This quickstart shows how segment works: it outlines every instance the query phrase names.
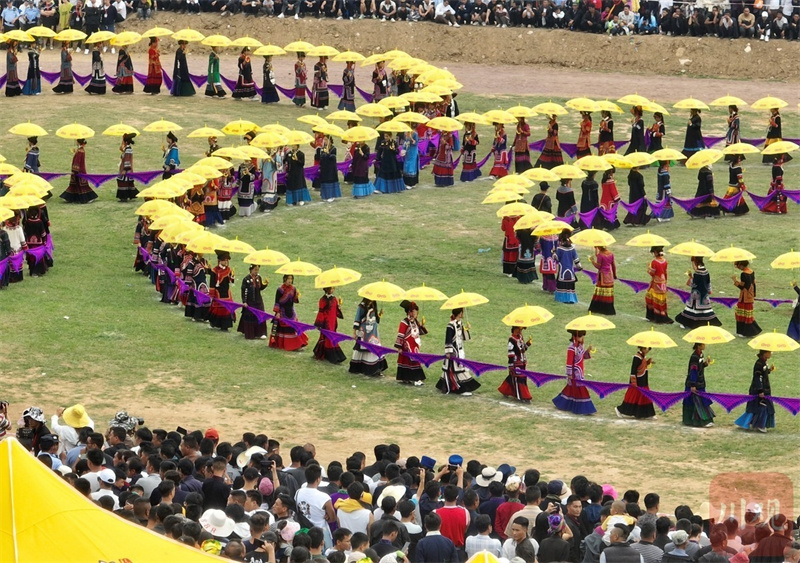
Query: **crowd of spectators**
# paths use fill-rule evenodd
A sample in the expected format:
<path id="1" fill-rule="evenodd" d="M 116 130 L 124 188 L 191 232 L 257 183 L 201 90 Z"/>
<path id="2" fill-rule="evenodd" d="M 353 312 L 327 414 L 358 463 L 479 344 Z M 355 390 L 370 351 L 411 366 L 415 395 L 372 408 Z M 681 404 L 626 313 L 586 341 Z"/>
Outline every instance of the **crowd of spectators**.
<path id="1" fill-rule="evenodd" d="M 305 562 L 335 563 L 462 562 L 484 550 L 505 562 L 524 563 L 800 563 L 800 544 L 793 540 L 794 521 L 779 513 L 766 515 L 759 504 L 748 503 L 741 522 L 731 515 L 717 523 L 703 506 L 695 511 L 685 504 L 663 513 L 659 495 L 628 490 L 620 495 L 612 484 L 599 484 L 580 474 L 568 480 L 546 479 L 534 468 L 519 470 L 506 462 L 495 467 L 453 453 L 445 461 L 409 455 L 396 444 L 375 445 L 373 461 L 361 452 L 333 454 L 338 460 L 321 467 L 314 444 L 294 445 L 286 455 L 279 441 L 247 431 L 234 443 L 223 441 L 215 428 L 200 431 L 148 429 L 141 420 L 120 412 L 111 420 L 105 433 L 100 433 L 82 405 L 73 405 L 46 418 L 42 408 L 29 407 L 18 424 L 17 439 L 45 464 L 93 502 L 127 520 L 207 552 L 250 563 Z M 0 439 L 11 430 L 6 403 L 0 403 Z"/>

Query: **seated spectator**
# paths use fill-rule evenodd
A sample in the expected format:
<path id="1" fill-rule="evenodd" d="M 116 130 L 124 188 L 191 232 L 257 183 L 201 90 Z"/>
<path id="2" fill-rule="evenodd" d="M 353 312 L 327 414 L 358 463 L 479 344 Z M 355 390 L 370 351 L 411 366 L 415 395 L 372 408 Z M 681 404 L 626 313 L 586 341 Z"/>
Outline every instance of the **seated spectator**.
<path id="1" fill-rule="evenodd" d="M 566 13 L 562 8 L 562 7 L 557 5 L 553 9 L 552 22 L 553 20 L 553 27 L 560 29 L 565 28 L 567 24 Z"/>
<path id="2" fill-rule="evenodd" d="M 488 8 L 487 4 L 484 3 L 483 0 L 475 0 L 472 7 L 471 16 L 472 25 L 477 25 L 486 26 L 489 19 Z"/>
<path id="3" fill-rule="evenodd" d="M 639 34 L 652 34 L 657 33 L 658 29 L 656 19 L 650 10 L 645 10 L 644 14 L 640 14 L 637 18 L 636 23 L 636 28 Z"/>
<path id="4" fill-rule="evenodd" d="M 531 2 L 526 2 L 526 3 L 521 15 L 521 24 L 528 28 L 532 27 L 536 16 Z"/>
<path id="5" fill-rule="evenodd" d="M 771 23 L 769 18 L 769 14 L 766 10 L 761 12 L 761 17 L 757 19 L 755 26 L 755 31 L 754 36 L 758 38 L 763 41 L 769 41 L 771 33 Z"/>
<path id="6" fill-rule="evenodd" d="M 299 16 L 301 4 L 301 0 L 283 0 L 283 7 L 281 12 L 278 16 L 279 19 L 285 18 L 287 14 L 294 15 L 294 19 L 299 19 Z"/>
<path id="7" fill-rule="evenodd" d="M 509 17 L 509 13 L 507 9 L 503 3 L 498 3 L 496 7 L 494 12 L 495 16 L 495 23 L 496 27 L 500 27 L 504 28 L 508 27 L 510 21 Z"/>
<path id="8" fill-rule="evenodd" d="M 726 10 L 720 20 L 718 31 L 718 36 L 721 38 L 727 38 L 732 39 L 737 37 L 736 21 L 732 17 L 730 10 Z"/>
<path id="9" fill-rule="evenodd" d="M 790 39 L 789 26 L 789 22 L 782 12 L 778 11 L 773 20 L 771 26 L 771 36 L 774 38 Z"/>
<path id="10" fill-rule="evenodd" d="M 754 38 L 756 18 L 751 12 L 749 7 L 745 6 L 742 13 L 738 16 L 739 34 L 741 37 L 750 38 Z"/>
<path id="11" fill-rule="evenodd" d="M 459 0 L 455 8 L 456 16 L 456 21 L 461 25 L 469 25 L 471 22 L 470 6 L 468 5 L 467 0 Z"/>
<path id="12" fill-rule="evenodd" d="M 320 6 L 320 10 L 322 14 L 326 17 L 331 18 L 335 18 L 339 20 L 343 19 L 343 12 L 344 6 L 342 0 L 323 0 Z"/>
<path id="13" fill-rule="evenodd" d="M 397 0 L 397 12 L 396 19 L 399 21 L 406 21 L 409 19 L 409 15 L 415 10 L 409 7 L 411 0 Z"/>
<path id="14" fill-rule="evenodd" d="M 712 10 L 707 14 L 705 19 L 704 24 L 706 28 L 706 34 L 712 36 L 717 36 L 718 32 L 718 27 L 720 19 L 718 6 L 713 6 Z"/>
<path id="15" fill-rule="evenodd" d="M 435 13 L 435 8 L 432 0 L 421 0 L 417 7 L 417 12 L 421 21 L 434 21 Z"/>
<path id="16" fill-rule="evenodd" d="M 304 14 L 310 15 L 318 19 L 320 15 L 320 5 L 318 0 L 303 0 L 301 6 L 301 12 Z"/>
<path id="17" fill-rule="evenodd" d="M 622 13 L 619 14 L 619 23 L 622 28 L 625 35 L 632 35 L 635 31 L 636 28 L 635 25 L 636 14 L 630 10 L 629 6 L 625 5 L 623 9 Z"/>
<path id="18" fill-rule="evenodd" d="M 392 0 L 383 0 L 378 7 L 378 14 L 382 21 L 395 21 L 397 14 L 397 8 L 396 3 Z"/>
<path id="19" fill-rule="evenodd" d="M 794 40 L 800 40 L 800 13 L 793 13 L 789 22 L 789 28 L 787 32 L 787 39 Z"/>
<path id="20" fill-rule="evenodd" d="M 449 26 L 460 27 L 455 18 L 455 11 L 450 5 L 450 0 L 442 0 L 442 2 L 435 7 L 435 12 L 434 21 L 441 24 L 447 23 Z"/>
<path id="21" fill-rule="evenodd" d="M 618 35 L 624 32 L 619 19 L 619 15 L 613 15 L 610 20 L 606 21 L 605 26 L 605 30 L 608 35 L 613 36 Z"/>
<path id="22" fill-rule="evenodd" d="M 359 19 L 363 19 L 365 17 L 374 17 L 377 13 L 376 7 L 375 0 L 360 0 L 360 14 Z"/>
<path id="23" fill-rule="evenodd" d="M 593 33 L 602 33 L 603 28 L 600 14 L 593 4 L 589 4 L 588 8 L 584 15 L 579 27 L 581 31 Z"/>
<path id="24" fill-rule="evenodd" d="M 521 19 L 522 9 L 519 2 L 513 1 L 509 10 L 508 11 L 509 21 L 509 25 L 513 27 L 519 27 L 521 24 Z"/>

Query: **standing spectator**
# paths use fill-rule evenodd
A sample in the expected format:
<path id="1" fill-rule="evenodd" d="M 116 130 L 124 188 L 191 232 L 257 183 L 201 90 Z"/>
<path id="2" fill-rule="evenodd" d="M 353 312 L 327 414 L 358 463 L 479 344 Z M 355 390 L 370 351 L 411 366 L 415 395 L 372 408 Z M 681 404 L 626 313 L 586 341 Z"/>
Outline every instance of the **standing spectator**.
<path id="1" fill-rule="evenodd" d="M 496 508 L 493 528 L 502 541 L 506 540 L 508 536 L 505 532 L 506 528 L 516 514 L 525 507 L 519 499 L 521 480 L 519 476 L 513 475 L 507 478 L 505 489 L 508 500 Z"/>
<path id="2" fill-rule="evenodd" d="M 631 545 L 632 548 L 642 556 L 643 563 L 661 563 L 662 558 L 664 553 L 662 549 L 654 544 L 656 537 L 656 524 L 651 521 L 641 523 L 640 541 Z"/>
<path id="3" fill-rule="evenodd" d="M 637 551 L 633 550 L 628 542 L 628 537 L 630 534 L 630 528 L 623 524 L 616 524 L 610 531 L 610 545 L 604 549 L 600 556 L 600 563 L 637 563 L 635 562 L 644 563 L 642 555 Z"/>
<path id="4" fill-rule="evenodd" d="M 424 522 L 427 535 L 417 543 L 417 563 L 427 563 L 431 562 L 448 563 L 458 563 L 460 560 L 455 546 L 452 541 L 440 533 L 440 529 L 442 521 L 438 514 L 434 512 L 427 515 Z"/>
<path id="5" fill-rule="evenodd" d="M 40 11 L 37 4 L 34 4 L 33 0 L 25 0 L 22 9 L 22 14 L 19 21 L 21 29 L 25 31 L 39 25 Z"/>
<path id="6" fill-rule="evenodd" d="M 458 505 L 459 492 L 461 488 L 455 485 L 446 485 L 443 492 L 444 506 L 433 511 L 438 517 L 437 532 L 441 527 L 441 534 L 451 540 L 455 547 L 460 549 L 464 547 L 466 530 L 470 522 L 470 515 L 466 508 Z M 463 482 L 463 468 L 459 465 L 455 471 L 459 477 L 459 482 Z M 425 521 L 427 529 L 427 517 Z"/>
<path id="7" fill-rule="evenodd" d="M 59 20 L 58 8 L 53 0 L 45 0 L 40 3 L 40 17 L 41 25 L 56 32 Z M 53 42 L 52 38 L 44 38 L 43 45 L 46 48 L 53 49 Z"/>
<path id="8" fill-rule="evenodd" d="M 509 537 L 503 544 L 502 555 L 510 561 L 515 558 L 520 548 L 530 550 L 531 548 L 534 554 L 538 553 L 539 547 L 538 543 L 533 538 L 529 537 L 528 531 L 531 524 L 527 518 L 518 516 L 513 519 Z"/>
<path id="9" fill-rule="evenodd" d="M 298 490 L 295 496 L 295 501 L 298 511 L 304 515 L 313 525 L 322 529 L 324 533 L 324 543 L 326 550 L 333 545 L 331 533 L 328 522 L 336 522 L 336 515 L 333 508 L 330 495 L 318 490 L 322 477 L 322 470 L 320 466 L 311 464 L 306 468 L 304 474 L 306 482 L 306 486 Z"/>
<path id="10" fill-rule="evenodd" d="M 221 457 L 216 457 L 212 463 L 211 468 L 212 474 L 209 478 L 205 480 L 202 486 L 203 502 L 203 510 L 215 509 L 224 510 L 227 505 L 231 490 L 230 480 L 226 473 L 227 465 L 227 461 Z"/>
<path id="11" fill-rule="evenodd" d="M 3 22 L 3 32 L 8 32 L 17 28 L 21 14 L 19 9 L 14 4 L 13 0 L 6 0 L 6 6 L 2 11 L 1 15 Z"/>
<path id="12" fill-rule="evenodd" d="M 501 557 L 502 546 L 501 541 L 490 536 L 493 530 L 490 517 L 488 515 L 482 514 L 477 517 L 474 523 L 479 535 L 475 535 L 467 537 L 465 543 L 465 550 L 468 558 L 471 558 L 478 553 L 482 551 L 487 551 L 496 557 Z"/>

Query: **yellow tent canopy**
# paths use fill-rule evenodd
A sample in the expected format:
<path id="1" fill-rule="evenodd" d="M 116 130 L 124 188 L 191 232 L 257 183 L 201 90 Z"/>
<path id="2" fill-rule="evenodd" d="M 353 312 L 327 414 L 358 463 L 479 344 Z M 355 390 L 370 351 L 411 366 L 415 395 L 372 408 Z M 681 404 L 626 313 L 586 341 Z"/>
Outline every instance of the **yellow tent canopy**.
<path id="1" fill-rule="evenodd" d="M 220 559 L 174 541 L 123 519 L 101 508 L 83 496 L 25 450 L 16 439 L 8 438 L 0 444 L 0 562 L 45 562 L 56 563 L 129 560 L 137 563 L 169 561 L 173 563 L 219 563 Z"/>

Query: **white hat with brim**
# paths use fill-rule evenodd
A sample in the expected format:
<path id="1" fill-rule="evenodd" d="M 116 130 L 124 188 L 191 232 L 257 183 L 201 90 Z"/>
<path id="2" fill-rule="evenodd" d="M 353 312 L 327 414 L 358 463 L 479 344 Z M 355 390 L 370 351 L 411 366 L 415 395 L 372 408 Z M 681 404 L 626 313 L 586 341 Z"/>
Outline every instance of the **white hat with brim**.
<path id="1" fill-rule="evenodd" d="M 249 463 L 251 458 L 254 454 L 259 453 L 265 455 L 268 453 L 265 449 L 258 446 L 252 446 L 245 451 L 239 454 L 236 459 L 237 466 L 240 468 L 243 468 Z"/>
<path id="2" fill-rule="evenodd" d="M 66 424 L 74 428 L 83 428 L 91 425 L 91 421 L 85 410 L 84 406 L 80 404 L 77 404 L 65 409 L 62 416 Z"/>
<path id="3" fill-rule="evenodd" d="M 498 472 L 495 468 L 487 466 L 481 472 L 481 474 L 476 477 L 475 480 L 478 485 L 482 487 L 488 487 L 491 482 L 501 481 L 503 477 L 502 473 Z"/>
<path id="4" fill-rule="evenodd" d="M 243 540 L 245 540 L 251 537 L 251 532 L 250 523 L 246 522 L 236 522 L 234 525 L 233 532 Z"/>
<path id="5" fill-rule="evenodd" d="M 226 516 L 224 511 L 217 509 L 209 509 L 203 514 L 199 520 L 200 525 L 209 533 L 216 537 L 223 538 L 227 538 L 233 532 L 235 525 L 234 521 Z"/>
<path id="6" fill-rule="evenodd" d="M 377 505 L 380 506 L 382 501 L 385 497 L 392 497 L 398 502 L 405 497 L 407 491 L 405 486 L 401 485 L 387 485 L 383 490 L 377 501 Z"/>

